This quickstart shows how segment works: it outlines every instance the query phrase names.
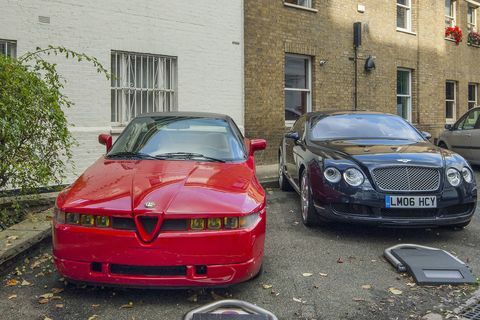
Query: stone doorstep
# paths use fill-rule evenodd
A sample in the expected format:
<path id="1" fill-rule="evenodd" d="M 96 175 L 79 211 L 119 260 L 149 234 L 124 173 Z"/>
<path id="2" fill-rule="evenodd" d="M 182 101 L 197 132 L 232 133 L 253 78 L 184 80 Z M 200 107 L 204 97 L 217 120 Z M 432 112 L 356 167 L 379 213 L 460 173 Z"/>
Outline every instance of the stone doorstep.
<path id="1" fill-rule="evenodd" d="M 36 214 L 36 219 L 28 219 L 5 230 L 0 232 L 0 266 L 4 263 L 14 258 L 25 251 L 29 249 L 51 235 L 51 226 L 52 208 L 43 212 Z"/>

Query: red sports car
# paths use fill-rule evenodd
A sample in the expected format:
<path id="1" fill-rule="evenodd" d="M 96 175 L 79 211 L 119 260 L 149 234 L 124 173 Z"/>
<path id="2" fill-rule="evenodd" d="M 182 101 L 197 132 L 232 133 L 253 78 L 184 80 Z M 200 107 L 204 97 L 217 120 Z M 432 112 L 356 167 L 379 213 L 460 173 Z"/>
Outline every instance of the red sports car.
<path id="1" fill-rule="evenodd" d="M 94 163 L 79 179 L 58 195 L 53 226 L 53 253 L 57 269 L 65 278 L 80 282 L 141 287 L 164 287 L 225 286 L 248 280 L 261 271 L 266 226 L 265 193 L 255 176 L 254 151 L 266 149 L 266 140 L 246 140 L 231 118 L 223 115 L 204 113 L 157 113 L 138 116 L 128 125 L 113 145 L 111 135 L 99 135 L 99 142 L 106 145 L 107 154 Z"/>

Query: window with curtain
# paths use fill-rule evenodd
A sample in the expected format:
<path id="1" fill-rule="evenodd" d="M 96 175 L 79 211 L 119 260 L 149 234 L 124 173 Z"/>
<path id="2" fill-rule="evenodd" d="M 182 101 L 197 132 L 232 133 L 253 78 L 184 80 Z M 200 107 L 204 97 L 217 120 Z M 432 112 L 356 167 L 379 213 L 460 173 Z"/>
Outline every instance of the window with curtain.
<path id="1" fill-rule="evenodd" d="M 412 71 L 407 69 L 398 69 L 397 72 L 397 114 L 406 120 L 411 121 L 412 117 L 412 106 L 411 83 L 411 75 Z"/>
<path id="2" fill-rule="evenodd" d="M 454 0 L 445 0 L 445 21 L 446 27 L 452 27 L 456 25 L 456 1 Z"/>
<path id="3" fill-rule="evenodd" d="M 468 86 L 468 109 L 470 109 L 476 107 L 478 104 L 478 84 L 474 83 L 470 83 Z"/>
<path id="4" fill-rule="evenodd" d="M 447 123 L 451 123 L 455 122 L 456 116 L 456 82 L 452 81 L 447 81 L 445 86 L 446 90 L 446 94 L 445 95 L 446 99 L 445 110 L 445 115 L 446 121 Z"/>
<path id="5" fill-rule="evenodd" d="M 477 6 L 473 6 L 475 5 L 469 3 L 468 5 L 467 14 L 467 20 L 468 30 L 471 31 L 477 31 Z"/>
<path id="6" fill-rule="evenodd" d="M 287 54 L 285 58 L 285 118 L 286 122 L 290 122 L 291 124 L 303 114 L 307 112 L 311 111 L 311 57 L 306 56 Z"/>
<path id="7" fill-rule="evenodd" d="M 4 40 L 0 39 L 0 54 L 2 54 L 11 57 L 16 58 L 17 54 L 17 46 L 16 41 L 6 40 Z"/>
<path id="8" fill-rule="evenodd" d="M 397 0 L 397 28 L 400 29 L 410 31 L 412 30 L 412 12 L 411 1 L 413 0 Z"/>
<path id="9" fill-rule="evenodd" d="M 112 51 L 111 58 L 111 71 L 112 75 L 111 84 L 111 121 L 119 125 L 127 124 L 130 120 L 143 113 L 158 112 L 167 112 L 175 109 L 177 98 L 176 94 L 177 82 L 176 76 L 177 72 L 177 61 L 175 57 L 170 57 L 157 55 Z"/>

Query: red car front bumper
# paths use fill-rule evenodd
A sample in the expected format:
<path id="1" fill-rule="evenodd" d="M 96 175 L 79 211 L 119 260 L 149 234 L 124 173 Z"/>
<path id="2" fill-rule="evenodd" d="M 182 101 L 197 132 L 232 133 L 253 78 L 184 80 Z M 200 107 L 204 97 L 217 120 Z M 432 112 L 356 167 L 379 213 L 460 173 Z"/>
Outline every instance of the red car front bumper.
<path id="1" fill-rule="evenodd" d="M 259 222 L 250 229 L 229 231 L 179 232 L 163 232 L 151 243 L 146 244 L 139 239 L 135 231 L 91 228 L 53 223 L 53 254 L 57 270 L 66 278 L 76 281 L 110 285 L 119 285 L 137 287 L 189 287 L 226 286 L 245 281 L 256 275 L 260 270 L 264 251 L 265 229 L 265 210 L 262 211 Z"/>

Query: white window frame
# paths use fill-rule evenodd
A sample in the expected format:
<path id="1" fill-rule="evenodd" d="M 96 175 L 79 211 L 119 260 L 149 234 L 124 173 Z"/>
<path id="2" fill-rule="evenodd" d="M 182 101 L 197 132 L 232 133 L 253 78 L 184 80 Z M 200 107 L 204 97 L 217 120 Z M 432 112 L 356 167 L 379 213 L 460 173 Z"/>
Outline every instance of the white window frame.
<path id="1" fill-rule="evenodd" d="M 284 82 L 284 92 L 290 91 L 299 92 L 307 92 L 307 108 L 306 112 L 312 112 L 312 58 L 311 56 L 296 54 L 286 53 L 284 57 L 295 57 L 305 59 L 307 59 L 308 63 L 306 85 L 307 83 L 307 89 L 295 88 L 287 88 Z M 290 127 L 294 126 L 295 120 L 285 120 L 285 126 Z M 286 67 L 284 65 L 284 76 L 285 78 Z M 285 113 L 285 98 L 284 103 L 283 110 Z"/>
<path id="2" fill-rule="evenodd" d="M 407 28 L 404 28 L 398 27 L 398 20 L 397 23 L 397 30 L 401 31 L 405 31 L 412 32 L 412 0 L 407 0 L 407 5 L 405 5 L 398 3 L 398 0 L 397 1 L 397 11 L 399 6 L 400 7 L 406 9 L 407 11 L 406 20 L 407 18 Z"/>
<path id="3" fill-rule="evenodd" d="M 469 2 L 467 5 L 467 27 L 469 31 L 477 31 L 477 12 L 478 6 L 474 5 L 474 4 Z M 468 21 L 468 11 L 471 7 L 473 10 L 472 16 L 473 20 L 472 22 Z"/>
<path id="4" fill-rule="evenodd" d="M 296 0 L 296 3 L 294 4 L 284 1 L 285 4 L 295 6 L 308 8 L 312 9 L 313 7 L 313 0 L 303 0 L 304 4 L 300 4 L 300 0 Z"/>
<path id="5" fill-rule="evenodd" d="M 470 100 L 469 94 L 467 98 L 468 99 L 467 104 L 468 111 L 469 110 L 471 109 L 478 106 L 478 96 L 479 90 L 478 92 L 479 86 L 479 84 L 477 83 L 470 83 L 469 82 L 468 87 L 473 86 L 475 89 L 475 100 Z M 471 108 L 469 106 L 472 103 L 475 105 Z M 468 90 L 467 94 L 469 93 L 469 89 L 471 88 L 468 88 Z"/>
<path id="6" fill-rule="evenodd" d="M 407 115 L 407 121 L 412 122 L 412 71 L 411 69 L 401 68 L 397 68 L 397 74 L 398 72 L 399 71 L 408 72 L 409 77 L 408 82 L 409 87 L 408 94 L 400 94 L 399 95 L 398 90 L 396 95 L 398 101 L 398 97 L 404 97 L 408 98 Z M 398 82 L 397 85 L 398 87 Z"/>
<path id="7" fill-rule="evenodd" d="M 177 97 L 178 93 L 177 84 L 177 57 L 152 54 L 120 51 L 116 50 L 111 50 L 111 56 L 115 61 L 116 65 L 120 64 L 120 69 L 116 71 L 118 75 L 112 74 L 111 93 L 111 118 L 112 126 L 124 126 L 134 118 L 142 113 L 149 112 L 165 112 L 177 110 Z M 137 64 L 132 68 L 131 60 L 141 59 L 140 70 L 137 70 Z M 147 71 L 146 82 L 144 79 L 143 72 L 144 58 L 146 61 Z M 158 60 L 158 68 L 152 67 L 152 75 L 149 68 L 156 59 Z M 137 73 L 140 73 L 140 83 L 137 84 Z M 153 81 L 157 83 L 151 83 L 149 76 L 153 76 Z M 146 95 L 146 104 L 142 103 Z M 133 72 L 135 79 L 130 79 Z M 137 112 L 138 104 L 139 103 L 140 112 Z M 168 63 L 169 75 L 166 71 Z M 140 91 L 140 99 L 136 98 Z M 113 64 L 111 68 L 113 74 Z M 133 112 L 133 116 L 131 118 L 131 112 Z M 146 110 L 143 109 L 145 104 Z"/>
<path id="8" fill-rule="evenodd" d="M 444 112 L 447 124 L 451 124 L 455 123 L 456 119 L 457 101 L 457 82 L 452 80 L 447 80 L 445 83 L 445 108 Z M 454 87 L 453 86 L 454 96 L 453 100 L 449 99 L 447 99 L 446 94 L 446 84 L 449 83 L 453 83 Z M 446 103 L 449 102 L 453 102 L 453 108 L 452 112 L 453 118 L 446 118 Z"/>
<path id="9" fill-rule="evenodd" d="M 12 40 L 0 39 L 0 43 L 4 44 L 5 46 L 5 51 L 0 53 L 1 54 L 2 54 L 6 56 L 11 56 L 7 54 L 9 53 L 9 46 L 12 46 L 12 44 L 15 48 L 15 56 L 11 57 L 14 58 L 16 58 L 17 52 L 17 42 Z"/>
<path id="10" fill-rule="evenodd" d="M 456 14 L 457 8 L 456 10 L 457 1 L 455 0 L 451 0 L 452 10 L 453 15 L 451 16 L 449 16 L 445 14 L 445 23 L 447 19 L 450 20 L 450 24 L 446 25 L 446 27 L 455 27 L 456 25 Z"/>

